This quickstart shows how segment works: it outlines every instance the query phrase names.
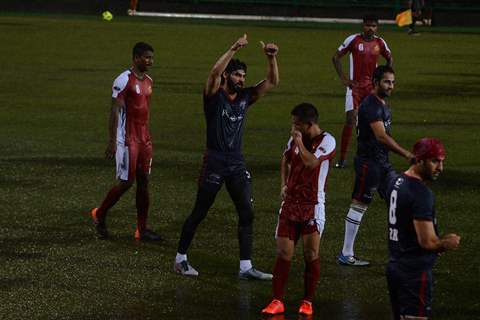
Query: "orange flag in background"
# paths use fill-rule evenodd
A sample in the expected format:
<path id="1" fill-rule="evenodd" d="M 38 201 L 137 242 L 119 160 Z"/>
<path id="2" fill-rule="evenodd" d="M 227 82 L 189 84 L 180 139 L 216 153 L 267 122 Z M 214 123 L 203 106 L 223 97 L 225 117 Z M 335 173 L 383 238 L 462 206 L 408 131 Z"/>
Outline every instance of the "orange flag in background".
<path id="1" fill-rule="evenodd" d="M 412 22 L 412 13 L 411 9 L 398 13 L 396 17 L 396 22 L 399 27 L 404 27 L 402 26 L 410 25 Z"/>

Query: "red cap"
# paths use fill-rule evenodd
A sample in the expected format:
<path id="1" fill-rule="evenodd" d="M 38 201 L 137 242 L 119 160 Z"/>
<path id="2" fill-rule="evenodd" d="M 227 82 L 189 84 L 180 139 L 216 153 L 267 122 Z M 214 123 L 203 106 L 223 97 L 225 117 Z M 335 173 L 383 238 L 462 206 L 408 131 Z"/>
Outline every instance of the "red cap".
<path id="1" fill-rule="evenodd" d="M 436 158 L 443 160 L 446 154 L 445 149 L 442 143 L 439 139 L 433 138 L 423 138 L 418 140 L 413 147 L 413 153 L 415 156 L 416 160 L 422 160 Z"/>

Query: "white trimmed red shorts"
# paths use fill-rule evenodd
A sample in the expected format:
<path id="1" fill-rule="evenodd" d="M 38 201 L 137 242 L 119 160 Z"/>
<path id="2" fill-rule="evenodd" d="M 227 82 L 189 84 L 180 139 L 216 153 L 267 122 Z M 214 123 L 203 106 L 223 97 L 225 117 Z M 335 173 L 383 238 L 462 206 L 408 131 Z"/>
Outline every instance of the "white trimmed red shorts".
<path id="1" fill-rule="evenodd" d="M 146 144 L 132 143 L 127 146 L 117 143 L 116 156 L 116 178 L 125 181 L 130 181 L 135 179 L 137 172 L 149 175 L 151 171 L 152 159 L 152 143 Z"/>
<path id="2" fill-rule="evenodd" d="M 325 209 L 324 204 L 310 205 L 307 206 L 303 205 L 298 206 L 286 205 L 284 201 L 279 211 L 278 221 L 276 229 L 275 238 L 282 237 L 286 237 L 296 242 L 302 235 L 306 235 L 318 232 L 321 236 L 323 232 L 325 224 Z M 308 216 L 312 216 L 312 212 L 313 210 L 313 218 L 306 220 L 300 220 L 295 217 Z M 303 212 L 299 212 L 299 210 L 303 210 Z"/>

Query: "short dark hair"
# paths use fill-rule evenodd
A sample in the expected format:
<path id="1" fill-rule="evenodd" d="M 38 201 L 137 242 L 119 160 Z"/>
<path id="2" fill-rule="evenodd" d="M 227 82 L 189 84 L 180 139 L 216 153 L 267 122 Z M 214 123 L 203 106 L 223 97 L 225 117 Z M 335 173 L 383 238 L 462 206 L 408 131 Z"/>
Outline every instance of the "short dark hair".
<path id="1" fill-rule="evenodd" d="M 152 46 L 151 45 L 144 42 L 139 42 L 135 44 L 132 51 L 132 56 L 133 58 L 137 56 L 142 56 L 146 51 L 150 51 L 154 52 L 154 50 Z"/>
<path id="2" fill-rule="evenodd" d="M 291 114 L 293 116 L 297 117 L 300 122 L 304 123 L 317 123 L 318 119 L 318 112 L 316 108 L 313 104 L 307 103 L 303 103 L 299 104 L 292 109 Z"/>
<path id="3" fill-rule="evenodd" d="M 247 70 L 247 68 L 246 64 L 238 59 L 231 59 L 228 64 L 225 70 L 228 73 L 230 73 L 237 70 L 244 70 L 246 74 Z"/>
<path id="4" fill-rule="evenodd" d="M 367 15 L 363 16 L 363 23 L 364 23 L 371 21 L 376 22 L 378 25 L 378 17 L 376 15 L 372 14 L 365 14 Z"/>
<path id="5" fill-rule="evenodd" d="M 385 65 L 380 65 L 382 66 L 377 66 L 373 73 L 373 74 L 372 78 L 374 83 L 380 83 L 380 82 L 383 77 L 385 73 L 390 73 L 395 74 L 395 73 L 392 67 Z"/>

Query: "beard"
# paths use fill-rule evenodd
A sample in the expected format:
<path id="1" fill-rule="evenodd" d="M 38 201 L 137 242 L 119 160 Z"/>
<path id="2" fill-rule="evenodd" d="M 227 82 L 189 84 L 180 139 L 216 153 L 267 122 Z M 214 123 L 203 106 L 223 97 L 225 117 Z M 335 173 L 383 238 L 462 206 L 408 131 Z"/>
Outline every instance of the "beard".
<path id="1" fill-rule="evenodd" d="M 238 93 L 243 87 L 244 86 L 242 86 L 237 83 L 237 84 L 232 81 L 230 77 L 228 77 L 227 82 L 228 87 L 232 90 Z"/>

